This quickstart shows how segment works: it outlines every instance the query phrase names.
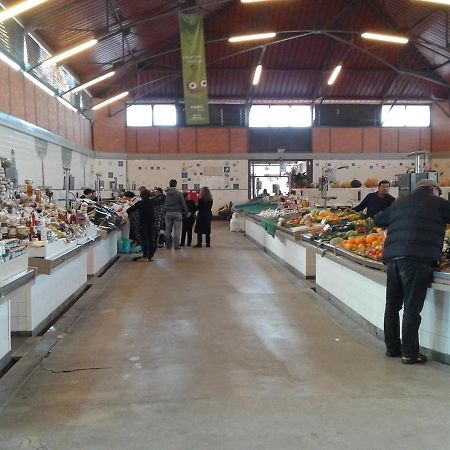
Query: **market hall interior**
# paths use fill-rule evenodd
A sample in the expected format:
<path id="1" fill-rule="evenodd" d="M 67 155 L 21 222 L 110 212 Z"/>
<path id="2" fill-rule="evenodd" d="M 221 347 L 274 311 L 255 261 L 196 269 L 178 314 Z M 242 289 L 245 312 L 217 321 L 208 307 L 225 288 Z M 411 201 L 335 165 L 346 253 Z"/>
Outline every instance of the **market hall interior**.
<path id="1" fill-rule="evenodd" d="M 165 450 L 208 449 L 381 449 L 440 449 L 448 447 L 448 426 L 450 422 L 450 367 L 433 361 L 425 366 L 404 366 L 399 359 L 385 358 L 382 344 L 336 311 L 313 291 L 307 283 L 280 267 L 279 263 L 238 233 L 229 233 L 226 223 L 214 223 L 213 246 L 209 249 L 160 250 L 152 263 L 134 263 L 122 256 L 67 313 L 42 337 L 31 338 L 25 343 L 21 363 L 27 365 L 22 380 L 15 390 L 6 392 L 9 374 L 0 380 L 0 449 L 34 448 L 49 449 L 149 449 Z"/>

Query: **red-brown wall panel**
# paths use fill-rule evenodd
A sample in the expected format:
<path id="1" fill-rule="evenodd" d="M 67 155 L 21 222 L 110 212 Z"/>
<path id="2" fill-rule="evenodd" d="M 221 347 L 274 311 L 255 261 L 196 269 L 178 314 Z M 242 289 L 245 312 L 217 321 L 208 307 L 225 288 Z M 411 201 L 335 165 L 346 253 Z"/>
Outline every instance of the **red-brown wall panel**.
<path id="1" fill-rule="evenodd" d="M 420 130 L 421 150 L 431 152 L 431 129 L 430 127 L 428 128 L 423 128 Z"/>
<path id="2" fill-rule="evenodd" d="M 197 129 L 193 128 L 178 128 L 178 151 L 181 153 L 197 153 Z"/>
<path id="3" fill-rule="evenodd" d="M 160 142 L 159 129 L 151 128 L 137 128 L 137 149 L 138 153 L 159 153 L 160 149 Z"/>
<path id="4" fill-rule="evenodd" d="M 25 109 L 25 98 L 24 79 L 23 75 L 17 72 L 12 69 L 9 69 L 9 79 L 10 101 L 10 114 L 16 117 L 21 119 L 26 120 Z"/>
<path id="5" fill-rule="evenodd" d="M 0 81 L 3 87 L 0 91 L 0 111 L 4 112 L 8 114 L 10 113 L 10 101 L 9 78 L 9 67 L 4 63 L 0 61 Z"/>
<path id="6" fill-rule="evenodd" d="M 229 128 L 230 149 L 230 153 L 248 153 L 248 130 L 245 128 Z"/>
<path id="7" fill-rule="evenodd" d="M 35 88 L 36 109 L 37 126 L 45 129 L 49 129 L 49 102 L 50 96 L 41 89 L 37 88 L 36 90 Z"/>
<path id="8" fill-rule="evenodd" d="M 313 142 L 312 143 L 313 153 L 330 153 L 331 149 L 331 133 L 330 128 L 313 128 L 312 138 Z"/>
<path id="9" fill-rule="evenodd" d="M 381 132 L 381 153 L 394 153 L 398 152 L 398 128 L 384 128 Z"/>
<path id="10" fill-rule="evenodd" d="M 104 108 L 94 112 L 94 127 L 93 131 L 94 141 L 94 147 L 97 151 L 112 152 L 123 152 L 126 150 L 125 129 L 125 116 L 123 111 L 113 115 L 109 116 L 108 108 Z"/>
<path id="11" fill-rule="evenodd" d="M 399 128 L 399 152 L 403 152 L 407 153 L 421 150 L 420 128 Z"/>
<path id="12" fill-rule="evenodd" d="M 197 128 L 197 149 L 198 153 L 229 153 L 229 138 L 228 129 L 218 128 Z"/>
<path id="13" fill-rule="evenodd" d="M 172 128 L 160 128 L 160 153 L 178 153 L 178 134 L 176 129 Z"/>
<path id="14" fill-rule="evenodd" d="M 432 129 L 431 142 L 432 152 L 450 152 L 450 118 L 446 113 L 450 114 L 450 109 L 447 103 L 441 103 L 441 108 L 436 104 L 433 104 L 431 109 Z M 442 107 L 444 110 L 442 112 Z"/>
<path id="15" fill-rule="evenodd" d="M 69 108 L 65 107 L 64 108 L 64 114 L 66 126 L 66 138 L 70 141 L 74 141 L 74 128 L 73 113 Z"/>
<path id="16" fill-rule="evenodd" d="M 380 128 L 363 128 L 363 153 L 379 153 L 380 151 L 381 132 Z"/>
<path id="17" fill-rule="evenodd" d="M 137 153 L 137 128 L 135 127 L 127 127 L 126 130 L 126 152 L 129 153 Z"/>
<path id="18" fill-rule="evenodd" d="M 66 128 L 65 115 L 65 111 L 66 107 L 62 105 L 58 100 L 57 103 L 57 111 L 58 131 L 58 135 L 62 136 L 62 137 L 66 138 Z"/>
<path id="19" fill-rule="evenodd" d="M 363 132 L 362 128 L 331 128 L 331 153 L 358 153 L 362 152 L 363 146 Z"/>
<path id="20" fill-rule="evenodd" d="M 58 101 L 54 98 L 50 98 L 49 101 L 48 109 L 49 121 L 49 127 L 48 129 L 52 132 L 56 134 L 58 134 L 58 116 L 57 105 Z"/>
<path id="21" fill-rule="evenodd" d="M 36 107 L 36 103 L 35 92 L 36 88 L 34 84 L 28 80 L 24 78 L 25 100 L 25 111 L 26 121 L 33 124 L 37 124 Z"/>

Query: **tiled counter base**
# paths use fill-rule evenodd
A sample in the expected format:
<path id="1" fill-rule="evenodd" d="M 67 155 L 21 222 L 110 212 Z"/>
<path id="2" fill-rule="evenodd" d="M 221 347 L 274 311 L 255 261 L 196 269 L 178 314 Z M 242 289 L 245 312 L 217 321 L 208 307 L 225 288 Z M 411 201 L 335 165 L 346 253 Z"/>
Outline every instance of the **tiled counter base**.
<path id="1" fill-rule="evenodd" d="M 11 329 L 12 333 L 31 336 L 39 335 L 85 288 L 87 284 L 88 247 L 80 245 L 69 252 L 48 260 L 41 258 L 30 258 L 30 266 L 37 266 L 37 275 L 34 282 L 27 284 L 25 288 L 15 295 L 11 295 L 11 308 L 14 319 L 11 323 Z"/>
<path id="2" fill-rule="evenodd" d="M 344 258 L 330 254 L 321 255 L 318 251 L 316 255 L 316 278 L 317 292 L 329 300 L 339 309 L 367 328 L 372 333 L 383 339 L 383 328 L 386 285 L 386 273 L 361 266 Z M 420 343 L 423 351 L 434 359 L 450 365 L 450 285 L 443 283 L 433 283 L 428 290 L 422 315 L 422 321 L 420 329 Z"/>
<path id="3" fill-rule="evenodd" d="M 87 271 L 88 275 L 95 275 L 102 271 L 102 269 L 110 263 L 117 255 L 117 240 L 120 238 L 121 234 L 119 230 L 115 230 L 109 233 L 105 233 L 100 237 L 89 247 L 88 256 L 88 266 Z"/>
<path id="4" fill-rule="evenodd" d="M 295 241 L 294 237 L 287 232 L 277 230 L 274 238 L 263 229 L 258 221 L 248 216 L 240 217 L 241 230 L 253 241 L 265 251 L 280 260 L 303 277 L 307 278 L 311 278 L 315 276 L 315 259 L 316 249 L 308 244 L 300 241 Z"/>
<path id="5" fill-rule="evenodd" d="M 11 361 L 11 325 L 17 321 L 16 312 L 12 306 L 12 299 L 16 297 L 23 298 L 26 294 L 27 290 L 33 281 L 35 276 L 35 270 L 27 268 L 26 264 L 23 268 L 21 260 L 11 261 L 18 269 L 25 269 L 20 272 L 16 273 L 8 278 L 3 278 L 0 282 L 0 371 Z M 1 275 L 9 274 L 11 275 L 11 271 L 3 270 Z M 0 269 L 8 269 L 6 266 L 7 263 L 3 263 Z"/>
<path id="6" fill-rule="evenodd" d="M 0 301 L 0 371 L 10 362 L 11 358 L 11 342 L 10 319 L 10 300 L 7 298 L 2 298 Z"/>

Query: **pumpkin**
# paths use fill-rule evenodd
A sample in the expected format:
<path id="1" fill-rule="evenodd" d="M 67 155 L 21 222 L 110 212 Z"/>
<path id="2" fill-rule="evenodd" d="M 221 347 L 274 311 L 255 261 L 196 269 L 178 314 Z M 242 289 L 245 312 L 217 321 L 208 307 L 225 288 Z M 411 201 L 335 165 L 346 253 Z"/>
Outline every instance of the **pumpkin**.
<path id="1" fill-rule="evenodd" d="M 369 178 L 365 181 L 364 186 L 368 188 L 373 188 L 378 186 L 378 180 L 375 178 Z"/>

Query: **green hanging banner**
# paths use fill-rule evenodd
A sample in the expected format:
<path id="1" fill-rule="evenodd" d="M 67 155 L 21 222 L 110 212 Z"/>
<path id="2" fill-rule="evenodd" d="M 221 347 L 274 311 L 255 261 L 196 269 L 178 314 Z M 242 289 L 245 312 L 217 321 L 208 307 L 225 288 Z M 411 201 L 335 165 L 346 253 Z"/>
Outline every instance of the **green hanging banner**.
<path id="1" fill-rule="evenodd" d="M 208 92 L 207 85 L 204 42 L 203 19 L 202 15 L 198 14 L 180 14 L 179 20 L 180 24 L 180 32 L 184 93 L 186 125 L 205 125 L 209 124 Z"/>

